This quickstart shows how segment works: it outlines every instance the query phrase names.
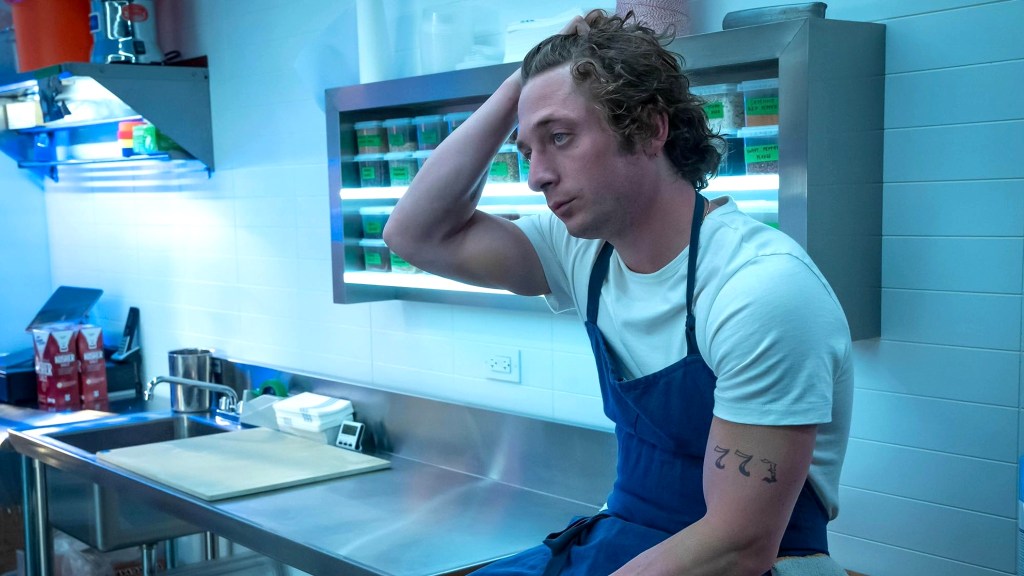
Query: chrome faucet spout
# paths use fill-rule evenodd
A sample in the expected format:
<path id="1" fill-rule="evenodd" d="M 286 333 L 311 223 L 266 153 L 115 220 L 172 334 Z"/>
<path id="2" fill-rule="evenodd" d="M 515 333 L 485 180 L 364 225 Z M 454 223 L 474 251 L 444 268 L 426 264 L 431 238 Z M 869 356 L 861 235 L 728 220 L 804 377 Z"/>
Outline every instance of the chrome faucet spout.
<path id="1" fill-rule="evenodd" d="M 149 381 L 143 391 L 143 399 L 148 401 L 150 398 L 155 387 L 162 383 L 176 384 L 201 388 L 222 394 L 228 396 L 230 404 L 226 409 L 234 411 L 238 403 L 238 397 L 237 393 L 234 389 L 224 385 L 208 382 L 177 377 L 167 376 L 158 376 Z"/>

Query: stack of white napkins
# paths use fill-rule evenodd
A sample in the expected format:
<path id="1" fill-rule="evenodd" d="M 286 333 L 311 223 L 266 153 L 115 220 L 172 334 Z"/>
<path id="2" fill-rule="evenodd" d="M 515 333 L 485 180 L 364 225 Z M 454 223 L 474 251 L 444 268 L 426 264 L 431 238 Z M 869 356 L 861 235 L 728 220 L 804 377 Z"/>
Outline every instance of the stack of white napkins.
<path id="1" fill-rule="evenodd" d="M 577 7 L 548 18 L 531 20 L 525 20 L 507 25 L 506 30 L 504 63 L 521 61 L 529 51 L 542 40 L 559 32 L 576 16 L 584 15 L 582 8 Z"/>

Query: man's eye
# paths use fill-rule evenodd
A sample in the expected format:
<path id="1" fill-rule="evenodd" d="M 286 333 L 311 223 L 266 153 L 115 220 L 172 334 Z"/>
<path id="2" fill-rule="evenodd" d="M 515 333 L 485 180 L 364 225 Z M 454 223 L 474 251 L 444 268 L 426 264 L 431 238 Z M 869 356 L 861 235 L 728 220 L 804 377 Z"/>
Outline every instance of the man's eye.
<path id="1" fill-rule="evenodd" d="M 561 144 L 565 142 L 569 135 L 562 133 L 556 133 L 551 136 L 553 144 Z"/>

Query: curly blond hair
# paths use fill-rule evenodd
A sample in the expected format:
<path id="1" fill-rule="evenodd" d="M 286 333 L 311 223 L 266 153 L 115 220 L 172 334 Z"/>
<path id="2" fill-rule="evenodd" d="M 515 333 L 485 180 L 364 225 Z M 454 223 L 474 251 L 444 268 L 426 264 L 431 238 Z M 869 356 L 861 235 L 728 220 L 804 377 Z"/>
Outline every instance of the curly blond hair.
<path id="1" fill-rule="evenodd" d="M 680 176 L 688 181 L 698 190 L 707 187 L 708 179 L 716 174 L 725 141 L 710 129 L 702 100 L 689 92 L 690 83 L 682 68 L 682 57 L 665 48 L 671 30 L 662 36 L 638 21 L 631 10 L 624 16 L 610 15 L 602 10 L 593 10 L 584 17 L 590 29 L 582 34 L 555 35 L 542 41 L 525 56 L 521 69 L 523 83 L 549 69 L 568 64 L 573 80 L 601 110 L 624 152 L 633 153 L 655 135 L 656 119 L 663 113 L 669 120 L 669 138 L 665 145 L 665 152 Z"/>

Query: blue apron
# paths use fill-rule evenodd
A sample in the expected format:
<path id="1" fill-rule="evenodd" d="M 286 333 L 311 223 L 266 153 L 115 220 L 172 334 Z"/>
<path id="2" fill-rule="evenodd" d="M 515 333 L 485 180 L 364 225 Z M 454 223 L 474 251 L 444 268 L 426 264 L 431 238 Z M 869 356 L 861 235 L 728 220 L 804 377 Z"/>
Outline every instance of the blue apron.
<path id="1" fill-rule="evenodd" d="M 628 381 L 621 378 L 596 323 L 601 292 L 613 247 L 606 242 L 597 259 L 589 283 L 586 327 L 596 359 L 605 413 L 614 422 L 618 446 L 617 478 L 603 514 L 574 520 L 565 530 L 550 535 L 544 544 L 492 564 L 473 574 L 498 576 L 527 575 L 568 575 L 593 576 L 610 574 L 641 553 L 702 518 L 706 512 L 703 490 L 703 463 L 712 420 L 716 377 L 698 351 L 692 307 L 703 197 L 697 193 L 691 230 L 686 292 L 687 304 L 686 329 L 687 354 L 683 359 L 655 373 Z M 806 481 L 782 540 L 778 556 L 803 556 L 827 553 L 827 511 Z"/>

